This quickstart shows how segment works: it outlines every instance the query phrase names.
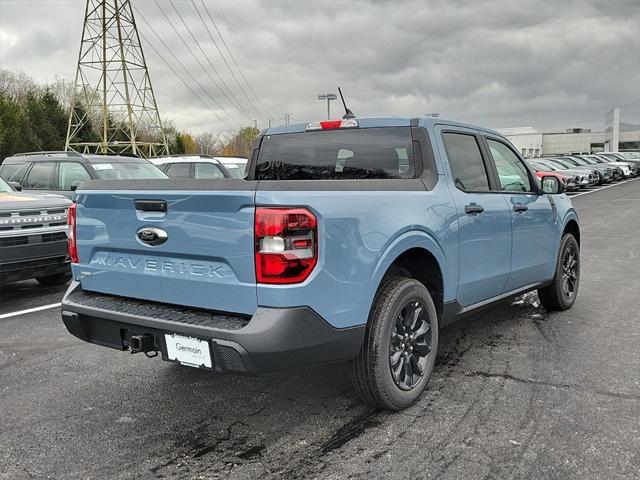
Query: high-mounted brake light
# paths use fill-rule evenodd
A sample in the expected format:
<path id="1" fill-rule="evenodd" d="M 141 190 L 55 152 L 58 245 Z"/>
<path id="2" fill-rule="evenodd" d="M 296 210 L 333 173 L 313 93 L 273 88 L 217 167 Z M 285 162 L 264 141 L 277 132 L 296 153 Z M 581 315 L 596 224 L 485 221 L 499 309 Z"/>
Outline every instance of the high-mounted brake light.
<path id="1" fill-rule="evenodd" d="M 79 263 L 78 256 L 76 240 L 76 210 L 77 204 L 72 202 L 68 209 L 67 215 L 68 233 L 68 253 L 70 257 L 71 263 Z"/>
<path id="2" fill-rule="evenodd" d="M 323 130 L 327 130 L 349 128 L 357 128 L 358 126 L 357 120 L 353 119 L 343 119 L 341 120 L 331 120 L 316 122 L 309 123 L 306 128 L 307 131 Z"/>
<path id="3" fill-rule="evenodd" d="M 318 253 L 317 242 L 317 220 L 314 214 L 305 208 L 265 208 L 257 207 L 255 213 L 255 256 L 256 278 L 259 283 L 276 284 L 291 284 L 303 282 L 311 273 L 317 264 Z"/>

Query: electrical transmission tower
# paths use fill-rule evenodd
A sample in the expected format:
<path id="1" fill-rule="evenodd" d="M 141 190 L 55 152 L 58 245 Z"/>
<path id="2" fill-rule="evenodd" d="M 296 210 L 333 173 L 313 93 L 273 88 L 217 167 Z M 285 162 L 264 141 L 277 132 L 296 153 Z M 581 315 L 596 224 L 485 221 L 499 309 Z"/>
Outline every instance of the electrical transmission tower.
<path id="1" fill-rule="evenodd" d="M 163 130 L 134 17 L 130 0 L 87 0 L 83 31 L 76 74 L 74 95 L 69 121 L 65 150 L 73 150 L 85 153 L 118 154 L 131 154 L 143 157 L 159 156 L 169 153 L 166 137 Z"/>

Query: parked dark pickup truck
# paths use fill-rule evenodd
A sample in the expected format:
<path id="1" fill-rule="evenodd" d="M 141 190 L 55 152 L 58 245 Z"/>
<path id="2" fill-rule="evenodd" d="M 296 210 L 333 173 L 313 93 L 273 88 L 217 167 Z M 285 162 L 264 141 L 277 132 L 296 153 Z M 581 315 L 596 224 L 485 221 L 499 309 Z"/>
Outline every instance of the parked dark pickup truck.
<path id="1" fill-rule="evenodd" d="M 24 193 L 18 191 L 0 177 L 0 284 L 34 278 L 43 285 L 53 285 L 64 284 L 71 278 L 70 269 L 70 261 L 67 250 L 67 216 L 68 208 L 71 203 L 68 199 L 59 195 Z"/>

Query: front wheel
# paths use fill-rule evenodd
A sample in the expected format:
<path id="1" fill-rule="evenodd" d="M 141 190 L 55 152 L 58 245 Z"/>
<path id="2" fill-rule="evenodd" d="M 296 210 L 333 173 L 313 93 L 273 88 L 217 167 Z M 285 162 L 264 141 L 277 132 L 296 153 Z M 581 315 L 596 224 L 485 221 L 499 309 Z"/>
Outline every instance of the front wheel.
<path id="1" fill-rule="evenodd" d="M 562 239 L 556 264 L 556 270 L 551 284 L 543 288 L 538 289 L 538 296 L 543 306 L 549 310 L 566 310 L 570 308 L 575 301 L 578 291 L 580 276 L 580 251 L 578 243 L 574 236 L 570 234 L 566 234 Z"/>
<path id="2" fill-rule="evenodd" d="M 408 277 L 396 277 L 385 282 L 376 295 L 370 316 L 363 345 L 359 355 L 354 361 L 352 371 L 352 380 L 356 391 L 365 400 L 375 406 L 393 410 L 401 410 L 410 406 L 417 400 L 424 390 L 432 373 L 437 353 L 439 327 L 435 305 L 429 292 L 422 283 Z"/>

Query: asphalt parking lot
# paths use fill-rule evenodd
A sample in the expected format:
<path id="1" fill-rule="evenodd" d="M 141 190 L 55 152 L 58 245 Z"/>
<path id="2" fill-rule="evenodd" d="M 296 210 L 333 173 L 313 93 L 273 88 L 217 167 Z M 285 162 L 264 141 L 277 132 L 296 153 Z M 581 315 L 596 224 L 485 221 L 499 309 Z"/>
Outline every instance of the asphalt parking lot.
<path id="1" fill-rule="evenodd" d="M 436 371 L 419 404 L 399 414 L 374 411 L 357 400 L 351 388 L 346 365 L 338 365 L 262 378 L 221 376 L 82 343 L 66 332 L 56 307 L 9 317 L 9 313 L 59 302 L 64 288 L 39 288 L 35 282 L 24 282 L 4 288 L 0 308 L 0 479 L 33 478 L 305 478 L 576 479 L 640 479 L 640 317 L 640 179 L 573 198 L 582 222 L 582 277 L 578 300 L 570 311 L 549 315 L 540 307 L 534 294 L 458 323 L 443 332 Z"/>

